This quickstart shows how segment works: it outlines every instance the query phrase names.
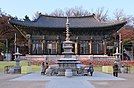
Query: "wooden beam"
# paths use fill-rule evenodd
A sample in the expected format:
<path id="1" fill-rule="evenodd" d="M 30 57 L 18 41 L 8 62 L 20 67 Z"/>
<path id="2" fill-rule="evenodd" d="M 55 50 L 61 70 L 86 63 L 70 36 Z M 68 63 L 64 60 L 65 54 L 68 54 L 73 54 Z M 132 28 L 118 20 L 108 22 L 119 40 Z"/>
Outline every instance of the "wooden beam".
<path id="1" fill-rule="evenodd" d="M 27 39 L 26 34 L 27 33 L 22 32 L 21 28 L 20 30 L 16 25 L 13 26 L 21 33 L 23 37 Z"/>

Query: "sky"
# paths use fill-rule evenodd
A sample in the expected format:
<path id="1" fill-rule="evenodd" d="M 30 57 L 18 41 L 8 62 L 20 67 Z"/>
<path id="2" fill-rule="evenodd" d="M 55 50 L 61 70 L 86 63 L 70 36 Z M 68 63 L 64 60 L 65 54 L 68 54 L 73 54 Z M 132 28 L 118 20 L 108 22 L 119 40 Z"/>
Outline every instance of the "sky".
<path id="1" fill-rule="evenodd" d="M 102 7 L 106 9 L 104 10 L 108 10 L 108 14 L 112 16 L 114 11 L 117 9 L 123 9 L 124 13 L 127 15 L 133 15 L 134 17 L 134 0 L 1 0 L 0 3 L 0 7 L 2 11 L 3 12 L 7 13 L 13 16 L 17 16 L 19 18 L 24 18 L 26 14 L 27 15 L 32 19 L 34 15 L 37 11 L 43 13 L 50 13 L 54 11 L 56 9 L 62 9 L 64 10 L 68 8 L 78 7 L 82 7 L 83 9 L 88 10 L 91 12 L 93 12 L 98 8 L 102 8 Z"/>

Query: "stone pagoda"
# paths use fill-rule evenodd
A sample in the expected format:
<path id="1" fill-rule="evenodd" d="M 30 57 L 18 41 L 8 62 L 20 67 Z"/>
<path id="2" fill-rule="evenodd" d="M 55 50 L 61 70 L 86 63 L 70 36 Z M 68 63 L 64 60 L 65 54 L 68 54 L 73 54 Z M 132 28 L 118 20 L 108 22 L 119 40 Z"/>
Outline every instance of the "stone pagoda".
<path id="1" fill-rule="evenodd" d="M 77 75 L 77 64 L 78 64 L 81 62 L 75 57 L 76 58 L 72 57 L 72 54 L 74 54 L 74 52 L 72 52 L 73 46 L 72 47 L 73 42 L 71 41 L 70 41 L 69 26 L 69 21 L 67 16 L 66 29 L 66 38 L 64 42 L 63 41 L 63 46 L 64 52 L 61 53 L 64 54 L 64 57 L 59 59 L 58 62 L 59 67 L 58 74 L 58 75 L 69 76 Z"/>

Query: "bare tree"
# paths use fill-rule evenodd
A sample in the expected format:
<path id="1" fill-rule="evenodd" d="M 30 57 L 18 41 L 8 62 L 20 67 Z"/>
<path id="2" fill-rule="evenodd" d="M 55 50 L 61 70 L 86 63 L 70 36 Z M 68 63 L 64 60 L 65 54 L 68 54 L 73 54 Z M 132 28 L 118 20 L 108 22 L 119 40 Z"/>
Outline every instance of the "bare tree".
<path id="1" fill-rule="evenodd" d="M 127 20 L 128 24 L 132 25 L 134 28 L 134 17 L 133 16 L 129 16 L 131 17 Z"/>
<path id="2" fill-rule="evenodd" d="M 42 15 L 42 13 L 37 11 L 34 15 L 32 19 L 34 20 L 38 18 L 39 18 L 40 15 Z M 48 15 L 46 12 L 44 15 Z"/>
<path id="3" fill-rule="evenodd" d="M 41 13 L 37 11 L 34 15 L 33 18 L 33 20 L 38 18 L 40 14 Z"/>
<path id="4" fill-rule="evenodd" d="M 82 9 L 82 7 L 74 7 L 76 8 L 71 8 L 64 10 L 64 11 L 60 9 L 57 9 L 49 15 L 54 16 L 68 16 L 71 17 L 69 16 L 73 17 L 86 16 L 90 15 L 90 12 L 86 10 Z"/>
<path id="5" fill-rule="evenodd" d="M 64 16 L 64 11 L 61 9 L 57 9 L 49 15 L 53 16 Z"/>
<path id="6" fill-rule="evenodd" d="M 123 10 L 124 9 L 116 9 L 114 13 L 115 19 L 117 21 L 127 21 L 127 25 L 131 26 L 132 24 L 133 26 L 134 21 L 134 17 L 130 15 L 126 15 Z"/>
<path id="7" fill-rule="evenodd" d="M 81 7 L 76 7 L 72 8 L 68 8 L 64 10 L 60 9 L 57 9 L 52 12 L 52 13 L 46 15 L 55 16 L 62 16 L 75 17 L 83 16 L 87 16 L 91 15 L 90 11 L 86 10 Z M 108 10 L 105 10 L 104 7 L 102 8 L 98 8 L 95 13 L 98 20 L 102 21 L 106 21 L 108 18 L 108 14 L 107 16 Z M 37 12 L 34 17 L 34 18 L 38 18 L 39 14 L 39 12 Z"/>
<path id="8" fill-rule="evenodd" d="M 76 8 L 71 8 L 66 10 L 66 16 L 72 16 L 76 17 L 83 16 L 89 16 L 91 13 L 89 11 L 85 10 L 81 7 L 74 7 Z"/>
<path id="9" fill-rule="evenodd" d="M 66 9 L 66 13 L 65 11 L 66 16 L 70 17 L 73 16 L 73 11 L 70 7 L 70 9 Z"/>
<path id="10" fill-rule="evenodd" d="M 0 7 L 0 17 L 8 15 L 6 14 L 8 13 L 3 12 Z"/>
<path id="11" fill-rule="evenodd" d="M 108 10 L 105 10 L 103 6 L 102 8 L 98 8 L 95 13 L 98 20 L 101 21 L 107 21 L 108 19 Z"/>
<path id="12" fill-rule="evenodd" d="M 116 9 L 114 13 L 113 13 L 115 17 L 115 20 L 119 21 L 126 20 L 126 17 L 123 9 Z"/>

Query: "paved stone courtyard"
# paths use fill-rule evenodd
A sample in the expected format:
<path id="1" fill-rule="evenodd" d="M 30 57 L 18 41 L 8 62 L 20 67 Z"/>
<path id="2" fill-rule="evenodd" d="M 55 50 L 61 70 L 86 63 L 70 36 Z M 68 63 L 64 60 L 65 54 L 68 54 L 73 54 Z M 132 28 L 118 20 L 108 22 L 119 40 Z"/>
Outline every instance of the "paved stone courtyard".
<path id="1" fill-rule="evenodd" d="M 33 73 L 24 75 L 10 74 L 0 74 L 0 84 L 1 88 L 133 88 L 134 84 L 133 85 L 134 79 L 133 74 L 119 74 L 119 78 L 111 76 L 113 75 L 101 73 L 100 72 L 96 72 L 93 76 L 94 77 L 86 76 L 76 76 L 69 78 L 62 76 L 43 76 L 39 74 L 41 73 Z"/>

